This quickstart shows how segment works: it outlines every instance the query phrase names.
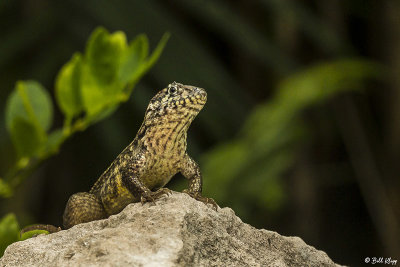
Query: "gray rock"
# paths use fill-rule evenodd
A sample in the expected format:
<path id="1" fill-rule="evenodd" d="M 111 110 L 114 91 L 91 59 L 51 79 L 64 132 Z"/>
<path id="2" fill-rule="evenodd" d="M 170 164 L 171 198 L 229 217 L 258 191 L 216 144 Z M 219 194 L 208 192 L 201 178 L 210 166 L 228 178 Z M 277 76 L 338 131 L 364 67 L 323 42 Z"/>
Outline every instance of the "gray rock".
<path id="1" fill-rule="evenodd" d="M 337 266 L 325 253 L 307 245 L 299 237 L 284 237 L 275 232 L 264 230 L 259 230 L 241 221 L 230 208 L 219 209 L 218 212 L 200 202 L 194 200 L 185 194 L 174 192 L 171 196 L 160 199 L 155 204 L 149 203 L 144 204 L 136 203 L 128 205 L 122 212 L 107 219 L 96 221 L 75 226 L 68 230 L 48 235 L 43 235 L 23 241 L 14 243 L 7 248 L 4 255 L 0 260 L 0 266 L 145 266 L 303 266 Z"/>

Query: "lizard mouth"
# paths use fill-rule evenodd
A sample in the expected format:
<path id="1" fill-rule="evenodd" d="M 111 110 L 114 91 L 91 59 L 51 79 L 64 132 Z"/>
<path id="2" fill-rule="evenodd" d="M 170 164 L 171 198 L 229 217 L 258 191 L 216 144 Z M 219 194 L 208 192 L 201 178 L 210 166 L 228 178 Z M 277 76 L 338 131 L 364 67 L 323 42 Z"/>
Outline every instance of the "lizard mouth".
<path id="1" fill-rule="evenodd" d="M 206 103 L 207 99 L 207 95 L 206 91 L 202 88 L 195 87 L 193 90 L 194 91 L 193 94 L 192 98 L 193 98 L 199 103 L 204 105 Z"/>

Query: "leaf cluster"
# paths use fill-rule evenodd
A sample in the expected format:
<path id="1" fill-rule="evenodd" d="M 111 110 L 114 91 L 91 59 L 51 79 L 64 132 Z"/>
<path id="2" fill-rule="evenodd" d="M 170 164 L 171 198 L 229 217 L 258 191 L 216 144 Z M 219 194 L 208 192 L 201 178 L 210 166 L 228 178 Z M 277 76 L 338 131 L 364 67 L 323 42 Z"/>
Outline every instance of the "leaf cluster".
<path id="1" fill-rule="evenodd" d="M 135 86 L 142 76 L 153 66 L 160 56 L 169 37 L 169 33 L 164 35 L 153 52 L 149 54 L 149 43 L 145 34 L 140 35 L 128 43 L 125 35 L 121 30 L 111 34 L 105 29 L 99 26 L 90 36 L 84 53 L 75 53 L 69 61 L 62 67 L 57 76 L 54 89 L 56 104 L 64 116 L 64 122 L 62 128 L 52 129 L 54 106 L 50 94 L 39 82 L 31 80 L 17 81 L 14 89 L 7 99 L 5 116 L 6 126 L 17 153 L 16 163 L 0 181 L 0 197 L 7 198 L 12 196 L 17 186 L 23 182 L 36 167 L 47 158 L 57 153 L 63 142 L 78 131 L 82 131 L 91 125 L 105 118 L 114 112 L 121 103 L 128 100 Z M 8 214 L 0 221 L 0 253 L 2 253 L 7 245 L 18 240 L 19 227 L 14 214 Z M 33 231 L 26 234 L 31 235 L 37 233 Z"/>
<path id="2" fill-rule="evenodd" d="M 169 35 L 165 34 L 156 48 L 149 56 L 149 46 L 147 37 L 143 33 L 127 44 L 125 33 L 119 31 L 111 34 L 104 28 L 99 27 L 93 32 L 88 40 L 85 53 L 75 53 L 70 60 L 62 67 L 57 76 L 54 90 L 56 103 L 64 115 L 64 123 L 62 128 L 51 130 L 54 105 L 48 92 L 39 82 L 30 80 L 26 81 L 18 81 L 14 89 L 8 98 L 6 106 L 6 126 L 17 152 L 17 162 L 4 179 L 0 179 L 0 196 L 5 197 L 11 196 L 14 188 L 23 180 L 21 176 L 31 165 L 35 166 L 46 158 L 56 153 L 64 141 L 77 131 L 83 131 L 89 126 L 108 116 L 123 102 L 128 100 L 136 83 L 154 64 L 159 57 L 165 45 Z"/>

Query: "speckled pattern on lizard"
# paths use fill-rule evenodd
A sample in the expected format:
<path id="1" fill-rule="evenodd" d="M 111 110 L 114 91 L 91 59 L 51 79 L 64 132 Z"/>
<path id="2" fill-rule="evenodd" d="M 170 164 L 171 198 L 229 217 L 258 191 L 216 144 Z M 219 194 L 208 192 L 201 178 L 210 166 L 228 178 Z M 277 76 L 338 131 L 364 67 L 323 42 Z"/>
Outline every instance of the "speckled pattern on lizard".
<path id="1" fill-rule="evenodd" d="M 156 94 L 151 100 L 147 108 L 144 120 L 135 138 L 116 158 L 93 185 L 89 192 L 80 192 L 72 195 L 67 202 L 63 217 L 63 224 L 66 229 L 78 224 L 106 218 L 111 215 L 118 213 L 130 203 L 137 202 L 153 202 L 162 196 L 170 194 L 170 190 L 164 187 L 176 173 L 181 172 L 189 181 L 189 188 L 183 191 L 197 200 L 211 205 L 217 210 L 217 204 L 213 199 L 202 196 L 202 178 L 198 164 L 187 154 L 187 132 L 191 123 L 204 106 L 207 100 L 207 93 L 203 88 L 173 82 Z M 33 227 L 24 228 L 24 232 L 34 229 L 44 229 L 54 233 L 60 229 L 50 225 L 44 226 L 37 225 Z"/>

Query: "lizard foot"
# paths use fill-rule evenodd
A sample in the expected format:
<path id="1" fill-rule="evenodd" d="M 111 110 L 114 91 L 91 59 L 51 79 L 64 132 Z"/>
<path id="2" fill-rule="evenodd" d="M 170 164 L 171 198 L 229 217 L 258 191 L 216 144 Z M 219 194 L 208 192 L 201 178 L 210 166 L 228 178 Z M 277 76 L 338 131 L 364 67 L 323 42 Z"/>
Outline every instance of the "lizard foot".
<path id="1" fill-rule="evenodd" d="M 161 188 L 154 192 L 153 192 L 149 190 L 148 191 L 144 191 L 141 196 L 141 203 L 143 204 L 146 202 L 153 202 L 162 196 L 171 194 L 171 190 L 167 188 Z"/>
<path id="2" fill-rule="evenodd" d="M 202 193 L 196 192 L 191 192 L 187 189 L 186 189 L 182 191 L 192 197 L 193 198 L 204 203 L 205 204 L 211 204 L 217 212 L 218 206 L 214 199 L 205 197 L 200 194 Z"/>

